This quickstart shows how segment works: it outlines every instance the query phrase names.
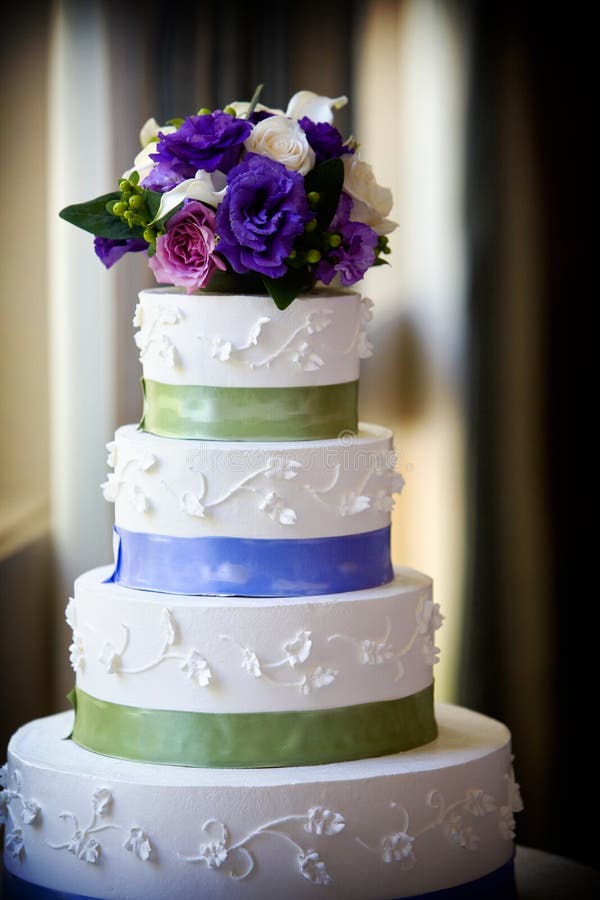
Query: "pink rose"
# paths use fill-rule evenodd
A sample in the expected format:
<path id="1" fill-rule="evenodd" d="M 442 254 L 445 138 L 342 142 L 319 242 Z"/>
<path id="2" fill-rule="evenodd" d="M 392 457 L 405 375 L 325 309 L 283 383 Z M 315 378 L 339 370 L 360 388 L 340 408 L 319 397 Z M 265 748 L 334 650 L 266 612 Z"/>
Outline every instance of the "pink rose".
<path id="1" fill-rule="evenodd" d="M 185 287 L 188 294 L 192 294 L 198 289 L 205 286 L 210 279 L 215 268 L 225 270 L 225 264 L 215 252 L 216 243 L 215 228 L 215 213 L 209 208 L 198 201 L 190 200 L 168 221 L 166 233 L 157 238 L 155 255 L 149 258 L 149 264 L 158 282 Z"/>

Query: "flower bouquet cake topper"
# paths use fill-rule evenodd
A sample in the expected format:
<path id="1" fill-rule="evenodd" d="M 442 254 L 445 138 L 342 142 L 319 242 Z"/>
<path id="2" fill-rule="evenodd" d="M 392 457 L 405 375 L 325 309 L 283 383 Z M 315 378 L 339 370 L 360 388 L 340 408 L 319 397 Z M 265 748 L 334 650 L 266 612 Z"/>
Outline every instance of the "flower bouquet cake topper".
<path id="1" fill-rule="evenodd" d="M 329 285 L 335 280 L 345 288 L 359 282 L 370 267 L 383 264 L 389 251 L 387 234 L 397 226 L 388 217 L 392 206 L 392 191 L 377 184 L 370 165 L 360 159 L 355 139 L 345 139 L 333 123 L 335 110 L 347 104 L 347 97 L 329 98 L 302 90 L 292 97 L 285 112 L 257 103 L 263 86 L 258 87 L 250 102 L 234 102 L 222 109 L 202 109 L 184 119 L 174 119 L 162 126 L 150 118 L 140 131 L 141 150 L 118 182 L 118 190 L 86 202 L 66 207 L 59 216 L 94 235 L 95 253 L 108 268 L 128 252 L 144 251 L 158 283 L 184 287 L 189 295 L 208 288 L 212 291 L 268 292 L 281 310 L 287 307 L 299 293 L 310 290 L 318 283 Z"/>

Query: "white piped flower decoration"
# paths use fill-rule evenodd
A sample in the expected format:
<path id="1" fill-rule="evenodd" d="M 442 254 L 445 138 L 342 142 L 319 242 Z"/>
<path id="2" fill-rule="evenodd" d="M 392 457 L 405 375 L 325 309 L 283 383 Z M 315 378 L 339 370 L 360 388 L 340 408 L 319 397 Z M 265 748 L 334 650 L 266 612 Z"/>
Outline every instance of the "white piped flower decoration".
<path id="1" fill-rule="evenodd" d="M 306 832 L 318 835 L 335 835 L 341 832 L 345 827 L 345 821 L 342 815 L 327 808 L 318 806 L 308 810 L 307 821 L 304 826 Z"/>
<path id="2" fill-rule="evenodd" d="M 226 361 L 230 359 L 232 351 L 232 342 L 224 340 L 218 335 L 212 338 L 210 345 L 210 350 L 209 350 L 211 358 L 221 361 Z"/>
<path id="3" fill-rule="evenodd" d="M 149 501 L 141 486 L 137 485 L 131 485 L 127 494 L 129 502 L 136 512 L 143 513 L 149 509 Z"/>
<path id="4" fill-rule="evenodd" d="M 4 844 L 6 852 L 15 859 L 20 860 L 24 854 L 25 850 L 24 845 L 23 832 L 19 827 L 6 833 Z"/>
<path id="5" fill-rule="evenodd" d="M 22 820 L 25 825 L 31 825 L 36 821 L 40 812 L 40 808 L 36 801 L 26 799 L 22 801 Z"/>
<path id="6" fill-rule="evenodd" d="M 357 494 L 351 491 L 343 493 L 338 507 L 338 511 L 341 516 L 355 515 L 364 511 L 370 507 L 371 501 L 369 496 Z"/>
<path id="7" fill-rule="evenodd" d="M 283 644 L 283 648 L 286 655 L 287 661 L 292 668 L 306 661 L 310 654 L 312 646 L 311 632 L 307 631 L 301 631 L 294 639 Z"/>
<path id="8" fill-rule="evenodd" d="M 180 498 L 180 509 L 188 515 L 199 518 L 203 518 L 205 515 L 205 508 L 201 501 L 200 497 L 189 491 L 185 491 Z"/>
<path id="9" fill-rule="evenodd" d="M 416 860 L 413 848 L 414 841 L 413 837 L 404 832 L 395 832 L 382 837 L 380 843 L 381 859 L 386 863 L 392 863 L 399 862 L 402 869 L 408 870 L 414 867 Z"/>
<path id="10" fill-rule="evenodd" d="M 107 474 L 107 481 L 100 485 L 103 493 L 104 499 L 110 502 L 115 502 L 121 484 L 114 473 Z"/>
<path id="11" fill-rule="evenodd" d="M 105 788 L 99 788 L 92 794 L 92 807 L 96 815 L 103 817 L 110 815 L 113 800 L 111 792 Z"/>
<path id="12" fill-rule="evenodd" d="M 280 480 L 289 480 L 297 477 L 298 473 L 303 467 L 302 463 L 298 460 L 288 459 L 281 457 L 273 457 L 268 459 L 264 473 L 266 478 Z"/>
<path id="13" fill-rule="evenodd" d="M 123 848 L 131 852 L 138 858 L 143 861 L 147 861 L 151 858 L 152 849 L 150 841 L 147 835 L 139 827 L 132 827 L 126 840 L 123 845 Z"/>
<path id="14" fill-rule="evenodd" d="M 204 687 L 208 686 L 212 677 L 212 674 L 207 661 L 196 649 L 192 649 L 185 660 L 181 665 L 181 670 L 193 681 L 197 683 L 200 687 Z"/>
<path id="15" fill-rule="evenodd" d="M 114 468 L 116 464 L 116 441 L 111 441 L 106 444 L 107 454 L 107 467 Z"/>
<path id="16" fill-rule="evenodd" d="M 263 673 L 262 672 L 261 666 L 256 653 L 248 648 L 242 648 L 242 653 L 241 668 L 246 672 L 256 678 L 261 677 Z"/>
<path id="17" fill-rule="evenodd" d="M 297 516 L 294 510 L 286 506 L 282 498 L 275 491 L 267 491 L 261 498 L 257 507 L 273 520 L 285 525 L 294 525 L 297 520 Z"/>
<path id="18" fill-rule="evenodd" d="M 496 801 L 491 795 L 487 794 L 481 789 L 470 789 L 467 791 L 463 805 L 466 812 L 473 816 L 478 817 L 484 816 L 496 809 Z"/>
<path id="19" fill-rule="evenodd" d="M 302 341 L 295 350 L 291 357 L 293 364 L 298 366 L 304 371 L 316 371 L 324 365 L 324 361 L 317 353 L 312 351 L 311 345 L 306 341 Z"/>
<path id="20" fill-rule="evenodd" d="M 106 674 L 114 674 L 118 672 L 121 666 L 121 658 L 115 646 L 110 641 L 105 641 L 100 654 L 98 660 L 105 668 Z"/>
<path id="21" fill-rule="evenodd" d="M 74 629 L 72 642 L 69 647 L 69 658 L 72 669 L 76 672 L 82 670 L 84 665 L 85 656 L 82 638 L 80 633 L 75 630 Z"/>
<path id="22" fill-rule="evenodd" d="M 329 685 L 334 682 L 338 674 L 336 670 L 326 667 L 318 666 L 311 671 L 303 675 L 298 685 L 298 690 L 301 695 L 307 695 L 313 692 Z"/>
<path id="23" fill-rule="evenodd" d="M 504 840 L 511 841 L 515 838 L 515 834 L 516 824 L 513 812 L 511 808 L 507 806 L 500 807 L 500 813 L 498 821 L 498 826 L 500 835 Z"/>
<path id="24" fill-rule="evenodd" d="M 332 883 L 332 879 L 328 872 L 324 862 L 320 857 L 317 851 L 311 849 L 299 855 L 298 860 L 301 875 L 314 884 L 325 885 Z"/>

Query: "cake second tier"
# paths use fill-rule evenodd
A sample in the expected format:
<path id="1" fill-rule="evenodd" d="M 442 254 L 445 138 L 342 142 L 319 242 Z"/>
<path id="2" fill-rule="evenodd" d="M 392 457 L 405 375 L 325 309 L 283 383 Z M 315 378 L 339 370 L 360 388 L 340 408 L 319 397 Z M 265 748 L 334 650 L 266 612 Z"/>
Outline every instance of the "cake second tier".
<path id="1" fill-rule="evenodd" d="M 130 425 L 118 429 L 109 449 L 109 464 L 115 467 L 103 486 L 105 497 L 115 502 L 115 567 L 112 579 L 133 588 L 175 593 L 262 596 L 291 596 L 358 590 L 388 583 L 393 577 L 390 555 L 390 517 L 394 494 L 402 488 L 402 477 L 396 473 L 391 431 L 376 425 L 361 424 L 358 434 L 333 440 L 264 443 L 185 440 L 157 437 Z"/>
<path id="2" fill-rule="evenodd" d="M 170 764 L 255 767 L 317 764 L 374 756 L 403 750 L 431 741 L 437 734 L 433 706 L 433 667 L 438 652 L 433 642 L 442 617 L 432 599 L 432 580 L 414 571 L 400 568 L 391 584 L 363 591 L 282 600 L 270 598 L 220 598 L 158 594 L 106 583 L 107 567 L 88 572 L 76 579 L 74 597 L 67 607 L 67 619 L 73 630 L 71 661 L 76 674 L 74 739 L 87 748 L 111 756 Z"/>

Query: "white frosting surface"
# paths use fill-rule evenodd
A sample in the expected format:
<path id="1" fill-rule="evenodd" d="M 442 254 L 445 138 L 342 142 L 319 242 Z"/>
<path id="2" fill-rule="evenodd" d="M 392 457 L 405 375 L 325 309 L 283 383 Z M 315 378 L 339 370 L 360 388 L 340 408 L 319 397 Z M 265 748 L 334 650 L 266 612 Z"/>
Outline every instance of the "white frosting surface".
<path id="1" fill-rule="evenodd" d="M 471 881 L 503 865 L 512 856 L 514 817 L 521 804 L 511 770 L 510 734 L 502 724 L 471 711 L 447 705 L 437 705 L 440 738 L 422 748 L 382 758 L 313 767 L 245 770 L 198 769 L 134 763 L 95 755 L 64 739 L 69 734 L 73 714 L 64 713 L 27 724 L 11 738 L 6 782 L 6 868 L 21 878 L 63 891 L 124 900 L 195 900 L 199 898 L 267 900 L 284 897 L 296 900 L 318 896 L 351 900 L 375 900 L 404 897 Z"/>
<path id="2" fill-rule="evenodd" d="M 110 574 L 111 566 L 84 573 L 75 581 L 74 597 L 67 606 L 67 620 L 73 629 L 71 659 L 78 687 L 98 699 L 135 707 L 224 713 L 322 709 L 401 698 L 421 691 L 433 682 L 432 663 L 438 659 L 434 632 L 442 620 L 432 597 L 431 579 L 409 569 L 399 569 L 390 585 L 354 592 L 287 599 L 185 596 L 133 590 L 117 584 L 102 582 Z"/>
<path id="3" fill-rule="evenodd" d="M 389 526 L 394 493 L 400 490 L 404 481 L 394 470 L 396 460 L 392 447 L 392 432 L 386 428 L 361 422 L 359 435 L 332 440 L 264 443 L 260 442 L 210 441 L 170 439 L 143 432 L 134 425 L 120 427 L 109 447 L 109 463 L 115 467 L 103 487 L 105 497 L 115 502 L 115 523 L 126 530 L 180 537 L 223 536 L 250 538 L 321 538 L 368 532 Z"/>
<path id="4" fill-rule="evenodd" d="M 371 302 L 350 291 L 324 290 L 318 293 L 299 297 L 285 310 L 279 310 L 269 296 L 215 294 L 189 296 L 176 288 L 156 288 L 140 292 L 134 323 L 139 329 L 135 335 L 145 378 L 168 384 L 234 387 L 293 387 L 342 383 L 358 380 L 360 357 L 372 355 L 364 329 L 371 316 Z"/>

